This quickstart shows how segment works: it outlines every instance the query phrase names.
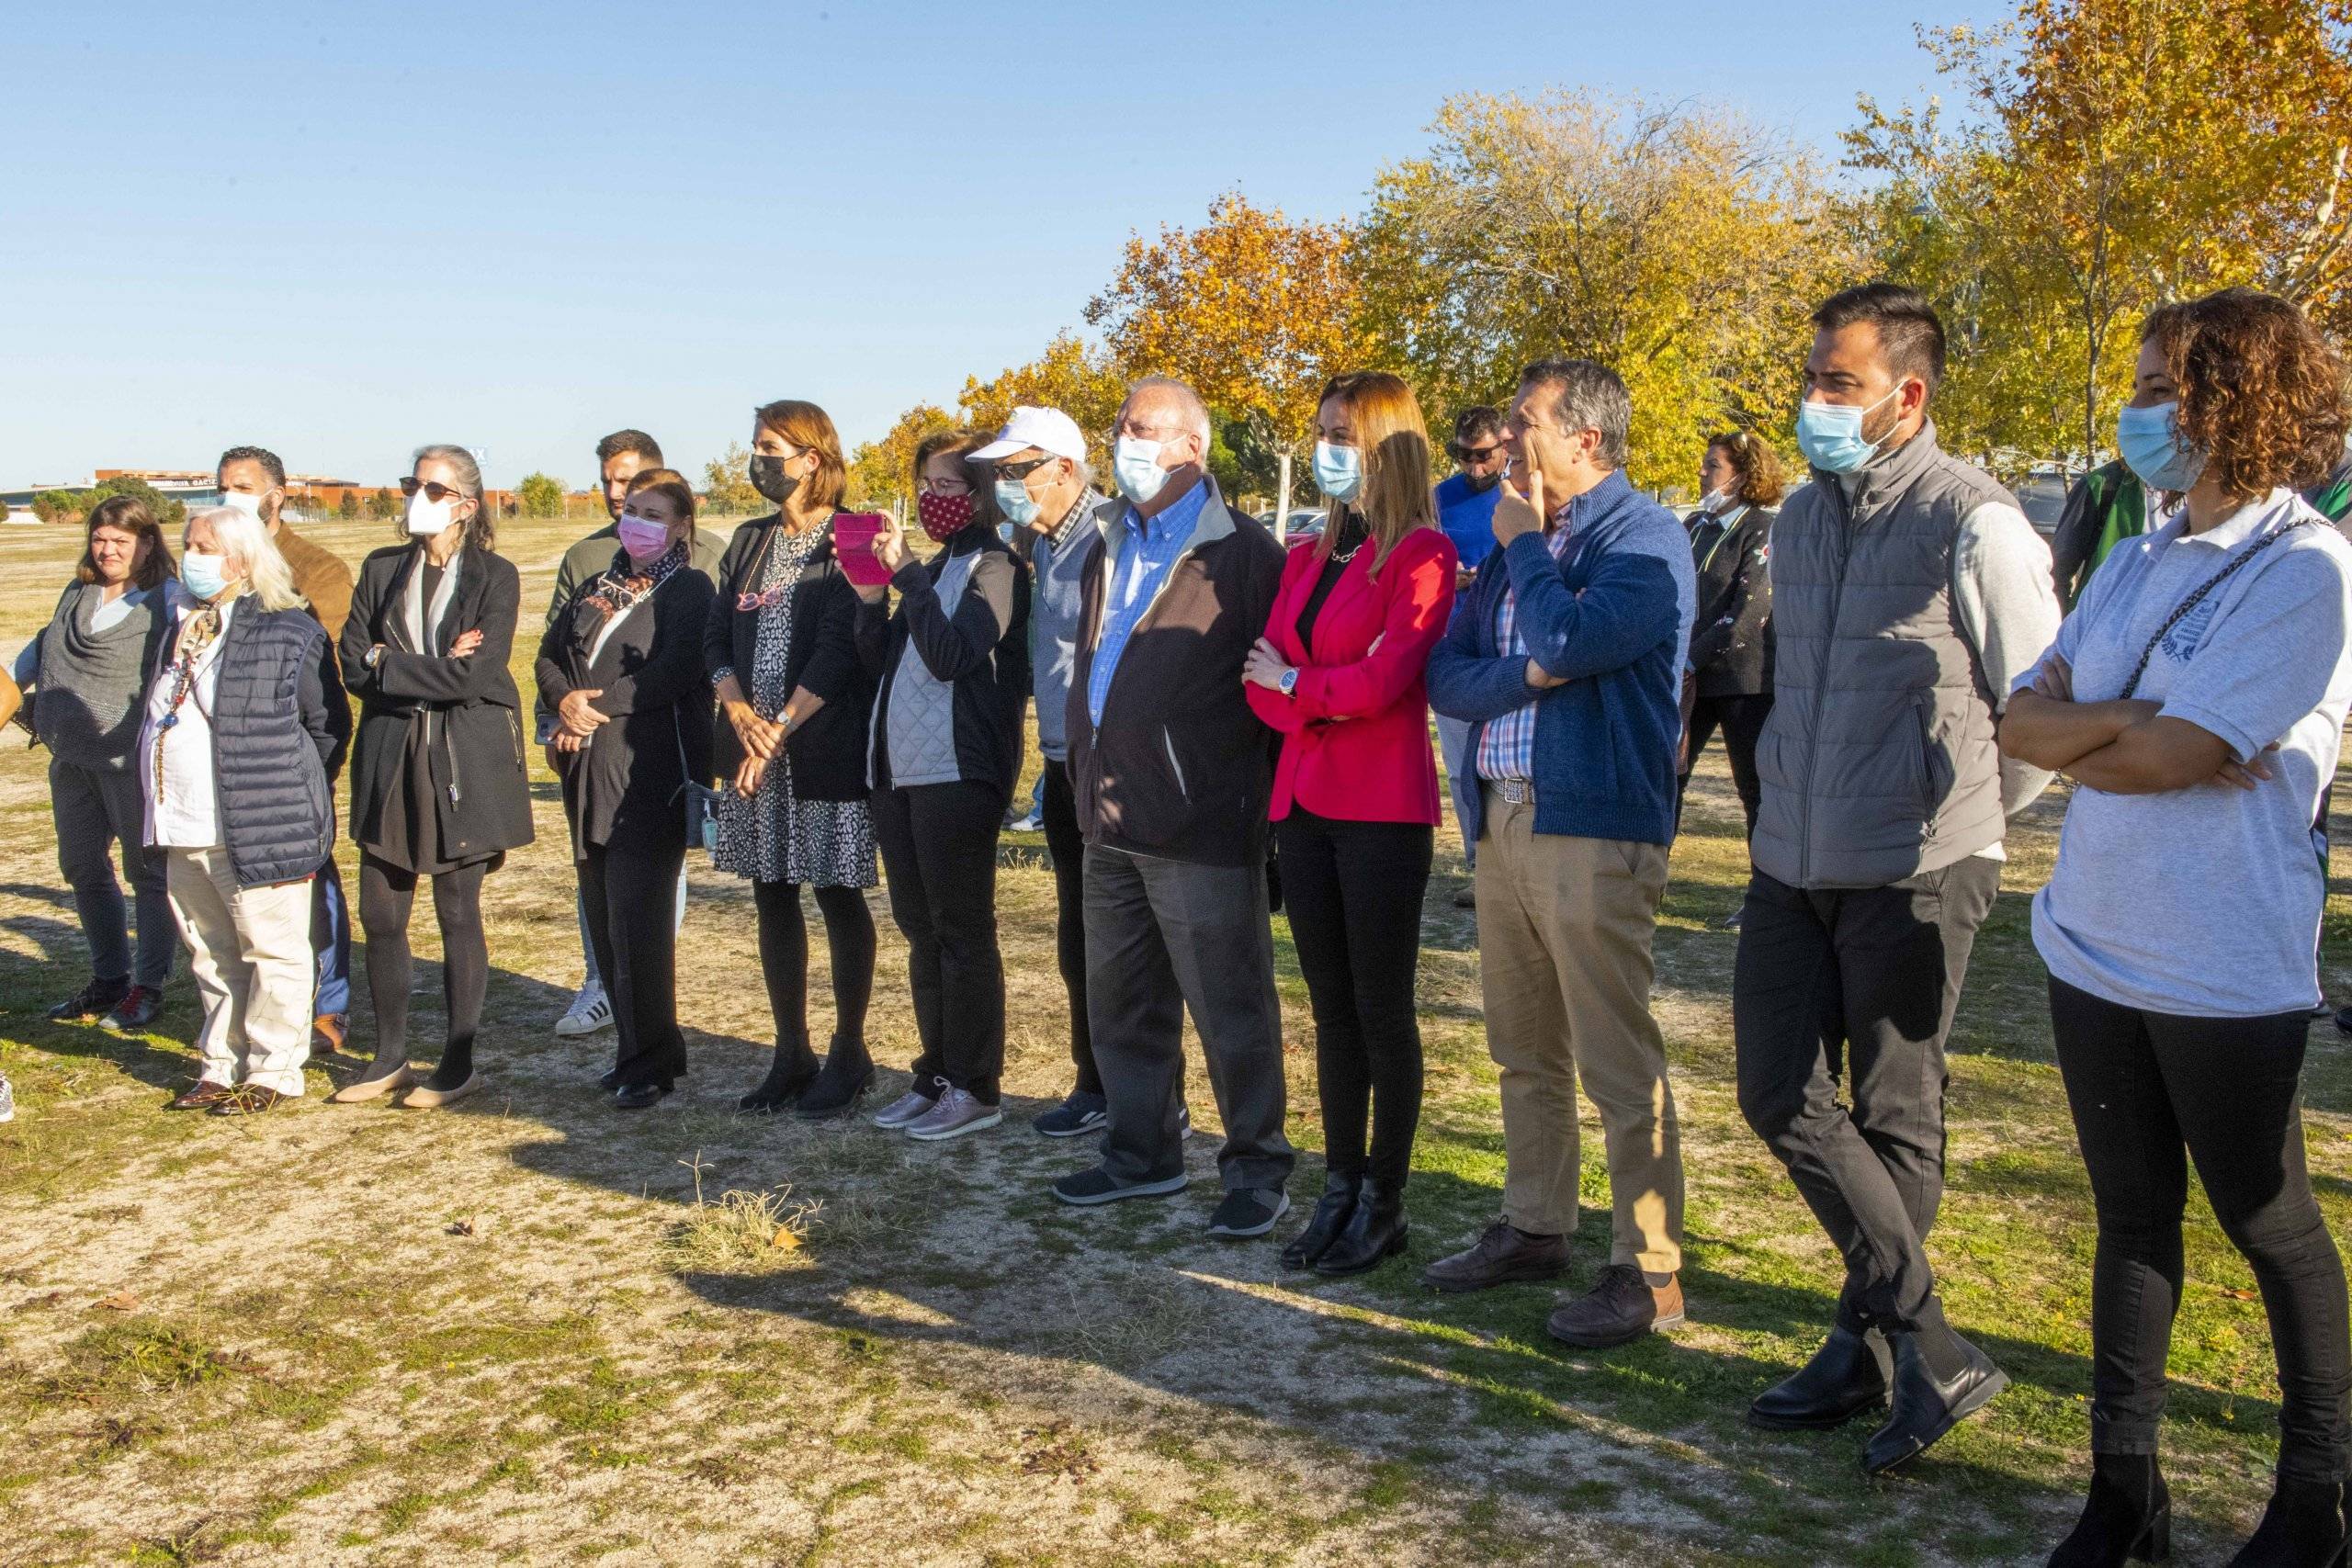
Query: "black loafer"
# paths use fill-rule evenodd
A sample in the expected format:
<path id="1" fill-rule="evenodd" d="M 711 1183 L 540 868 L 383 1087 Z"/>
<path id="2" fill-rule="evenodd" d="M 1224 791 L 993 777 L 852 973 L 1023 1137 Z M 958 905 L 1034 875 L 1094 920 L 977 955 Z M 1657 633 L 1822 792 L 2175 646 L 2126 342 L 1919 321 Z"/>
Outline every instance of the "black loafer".
<path id="1" fill-rule="evenodd" d="M 623 1085 L 615 1093 L 613 1102 L 616 1109 L 636 1110 L 650 1108 L 672 1092 L 673 1085 L 670 1080 Z"/>

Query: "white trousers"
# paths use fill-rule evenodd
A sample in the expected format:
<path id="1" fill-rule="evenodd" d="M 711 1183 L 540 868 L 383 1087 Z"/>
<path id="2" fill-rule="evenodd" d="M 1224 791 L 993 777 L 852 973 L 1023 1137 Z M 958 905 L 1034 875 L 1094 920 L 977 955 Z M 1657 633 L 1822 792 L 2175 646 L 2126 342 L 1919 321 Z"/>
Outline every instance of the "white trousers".
<path id="1" fill-rule="evenodd" d="M 201 1078 L 216 1084 L 261 1086 L 292 1097 L 304 1093 L 303 1066 L 309 1052 L 316 962 L 311 946 L 311 878 L 241 889 L 236 884 L 225 846 L 199 849 L 171 848 L 167 852 L 167 891 L 173 914 L 190 953 L 191 968 L 205 1010 L 197 1041 L 202 1062 Z"/>

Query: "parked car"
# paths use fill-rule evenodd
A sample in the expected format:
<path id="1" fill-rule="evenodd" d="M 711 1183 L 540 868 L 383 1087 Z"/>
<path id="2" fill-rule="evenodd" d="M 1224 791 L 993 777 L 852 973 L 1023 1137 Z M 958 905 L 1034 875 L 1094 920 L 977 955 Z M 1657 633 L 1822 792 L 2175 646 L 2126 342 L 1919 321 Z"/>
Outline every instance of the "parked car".
<path id="1" fill-rule="evenodd" d="M 2022 510 L 2035 530 L 2046 539 L 2053 535 L 2061 519 L 2071 481 L 2067 471 L 2055 466 L 2032 469 L 2018 485 L 2015 491 Z"/>

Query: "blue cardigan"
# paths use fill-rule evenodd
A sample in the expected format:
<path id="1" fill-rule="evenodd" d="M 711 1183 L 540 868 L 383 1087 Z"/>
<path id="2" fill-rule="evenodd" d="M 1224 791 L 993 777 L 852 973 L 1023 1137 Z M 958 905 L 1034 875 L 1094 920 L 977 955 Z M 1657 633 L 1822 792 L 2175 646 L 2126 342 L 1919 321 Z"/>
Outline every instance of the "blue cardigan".
<path id="1" fill-rule="evenodd" d="M 1532 531 L 1488 556 L 1430 660 L 1426 683 L 1436 712 L 1471 724 L 1467 765 L 1473 768 L 1486 724 L 1533 701 L 1538 705 L 1532 755 L 1537 832 L 1666 845 L 1674 837 L 1680 680 L 1695 607 L 1694 570 L 1688 536 L 1671 512 L 1634 490 L 1620 470 L 1572 502 L 1565 521 L 1572 541 L 1555 563 L 1543 536 Z M 1567 683 L 1540 691 L 1525 682 L 1526 659 L 1502 652 L 1496 637 L 1496 619 L 1506 592 L 1515 594 L 1517 628 L 1536 665 Z M 1469 789 L 1464 831 L 1474 841 L 1481 831 L 1484 795 Z"/>

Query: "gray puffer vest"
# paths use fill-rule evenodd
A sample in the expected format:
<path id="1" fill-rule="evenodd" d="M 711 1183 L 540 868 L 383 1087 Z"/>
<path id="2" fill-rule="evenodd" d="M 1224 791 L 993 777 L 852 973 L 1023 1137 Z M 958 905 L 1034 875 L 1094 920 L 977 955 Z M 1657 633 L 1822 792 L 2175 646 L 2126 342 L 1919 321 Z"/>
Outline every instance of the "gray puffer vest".
<path id="1" fill-rule="evenodd" d="M 1786 884 L 1806 888 L 1877 887 L 1952 863 L 2000 841 L 2005 831 L 1994 700 L 1955 614 L 1952 587 L 1954 541 L 1965 519 L 1982 505 L 2016 502 L 1986 474 L 1939 451 L 1932 423 L 1883 461 L 1864 469 L 1850 503 L 1836 477 L 1822 473 L 1790 498 L 1770 533 L 1776 701 L 1758 747 L 1762 797 L 1751 850 L 1757 869 Z"/>

